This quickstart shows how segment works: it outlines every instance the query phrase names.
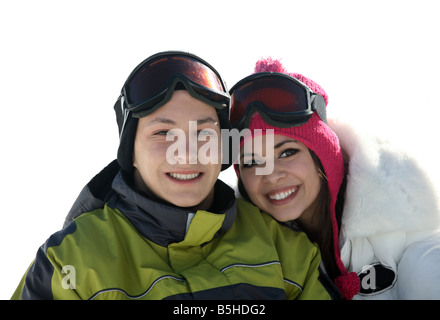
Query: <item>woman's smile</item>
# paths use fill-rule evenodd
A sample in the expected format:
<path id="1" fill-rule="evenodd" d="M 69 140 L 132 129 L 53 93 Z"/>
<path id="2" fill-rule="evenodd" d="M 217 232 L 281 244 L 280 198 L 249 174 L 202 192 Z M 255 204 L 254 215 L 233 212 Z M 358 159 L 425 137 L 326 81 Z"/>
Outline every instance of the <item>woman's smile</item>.
<path id="1" fill-rule="evenodd" d="M 270 202 L 276 205 L 281 205 L 286 203 L 293 199 L 296 195 L 298 190 L 299 190 L 300 186 L 299 185 L 297 186 L 293 186 L 273 191 L 267 194 L 267 198 L 268 198 Z"/>

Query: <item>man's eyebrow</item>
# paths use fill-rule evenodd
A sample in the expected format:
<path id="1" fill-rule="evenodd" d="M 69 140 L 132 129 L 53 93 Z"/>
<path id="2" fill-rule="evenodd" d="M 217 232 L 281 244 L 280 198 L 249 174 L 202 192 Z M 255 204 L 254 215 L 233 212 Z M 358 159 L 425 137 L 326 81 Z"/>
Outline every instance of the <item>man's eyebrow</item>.
<path id="1" fill-rule="evenodd" d="M 211 117 L 208 117 L 204 118 L 197 120 L 197 125 L 201 125 L 207 123 L 214 123 L 212 124 L 217 125 L 218 121 L 214 119 Z"/>
<path id="2" fill-rule="evenodd" d="M 162 118 L 158 117 L 149 122 L 147 125 L 148 126 L 160 123 L 163 124 L 176 125 L 176 122 L 170 119 L 164 118 Z"/>
<path id="3" fill-rule="evenodd" d="M 159 117 L 154 119 L 147 124 L 148 126 L 160 123 L 161 124 L 177 125 L 175 124 L 177 123 L 173 120 L 167 118 L 163 118 Z M 197 122 L 197 125 L 201 125 L 207 123 L 211 123 L 215 125 L 219 122 L 211 117 L 207 117 L 197 120 L 193 120 Z"/>

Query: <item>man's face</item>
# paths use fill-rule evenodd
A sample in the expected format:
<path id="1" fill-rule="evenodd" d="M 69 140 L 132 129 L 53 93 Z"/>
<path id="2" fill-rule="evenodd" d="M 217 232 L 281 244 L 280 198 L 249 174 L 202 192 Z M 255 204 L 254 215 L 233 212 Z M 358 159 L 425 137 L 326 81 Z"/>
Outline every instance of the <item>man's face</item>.
<path id="1" fill-rule="evenodd" d="M 213 187 L 221 170 L 221 143 L 212 139 L 220 139 L 220 128 L 217 113 L 213 107 L 194 98 L 186 90 L 176 90 L 170 101 L 146 117 L 139 119 L 134 145 L 133 163 L 136 187 L 141 190 L 147 187 L 162 199 L 180 207 L 196 207 L 196 209 L 208 209 L 213 201 Z M 216 145 L 216 150 L 206 147 Z"/>

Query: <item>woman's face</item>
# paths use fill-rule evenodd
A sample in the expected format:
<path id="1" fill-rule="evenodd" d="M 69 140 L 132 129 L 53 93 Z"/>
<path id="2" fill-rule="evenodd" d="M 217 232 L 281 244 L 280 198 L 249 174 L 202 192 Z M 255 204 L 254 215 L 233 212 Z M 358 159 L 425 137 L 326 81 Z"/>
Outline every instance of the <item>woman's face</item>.
<path id="1" fill-rule="evenodd" d="M 243 145 L 240 151 L 240 176 L 244 186 L 252 202 L 262 210 L 270 214 L 276 219 L 283 222 L 300 218 L 306 222 L 310 219 L 321 187 L 321 183 L 318 174 L 318 170 L 308 149 L 304 144 L 292 138 L 282 135 L 274 135 L 274 143 L 267 143 L 266 135 L 258 140 L 260 143 L 253 147 L 252 154 L 244 154 L 244 150 Z M 256 168 L 266 165 L 260 161 L 271 154 L 267 148 L 273 148 L 273 157 L 269 156 L 265 161 L 273 161 L 273 172 L 268 175 L 256 175 Z"/>

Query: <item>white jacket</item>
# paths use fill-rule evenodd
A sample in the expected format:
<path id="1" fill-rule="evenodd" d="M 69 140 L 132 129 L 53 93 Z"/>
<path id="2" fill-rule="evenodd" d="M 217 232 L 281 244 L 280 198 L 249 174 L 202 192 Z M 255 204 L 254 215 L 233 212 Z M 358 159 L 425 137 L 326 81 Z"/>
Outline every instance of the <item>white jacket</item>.
<path id="1" fill-rule="evenodd" d="M 376 292 L 355 295 L 354 299 L 440 299 L 440 203 L 438 191 L 431 182 L 428 174 L 415 158 L 378 137 L 362 132 L 343 122 L 329 119 L 329 125 L 339 137 L 345 160 L 348 164 L 347 187 L 340 233 L 341 258 L 348 271 L 360 272 L 369 265 L 379 265 L 393 275 L 387 286 L 381 290 L 381 278 L 375 269 L 367 269 L 361 283 L 364 289 L 376 288 Z M 235 189 L 237 197 L 241 197 L 236 186 L 236 176 L 234 172 L 225 181 Z"/>
<path id="2" fill-rule="evenodd" d="M 355 295 L 355 299 L 440 299 L 440 207 L 439 194 L 430 180 L 428 174 L 413 157 L 378 138 L 362 133 L 343 123 L 329 120 L 329 124 L 339 137 L 341 146 L 344 152 L 344 158 L 348 164 L 347 186 L 340 235 L 341 258 L 348 271 L 360 272 L 366 265 L 380 264 L 396 276 L 388 287 L 379 292 Z M 375 289 L 375 270 L 370 269 L 363 273 L 367 276 L 360 282 L 363 289 Z"/>

